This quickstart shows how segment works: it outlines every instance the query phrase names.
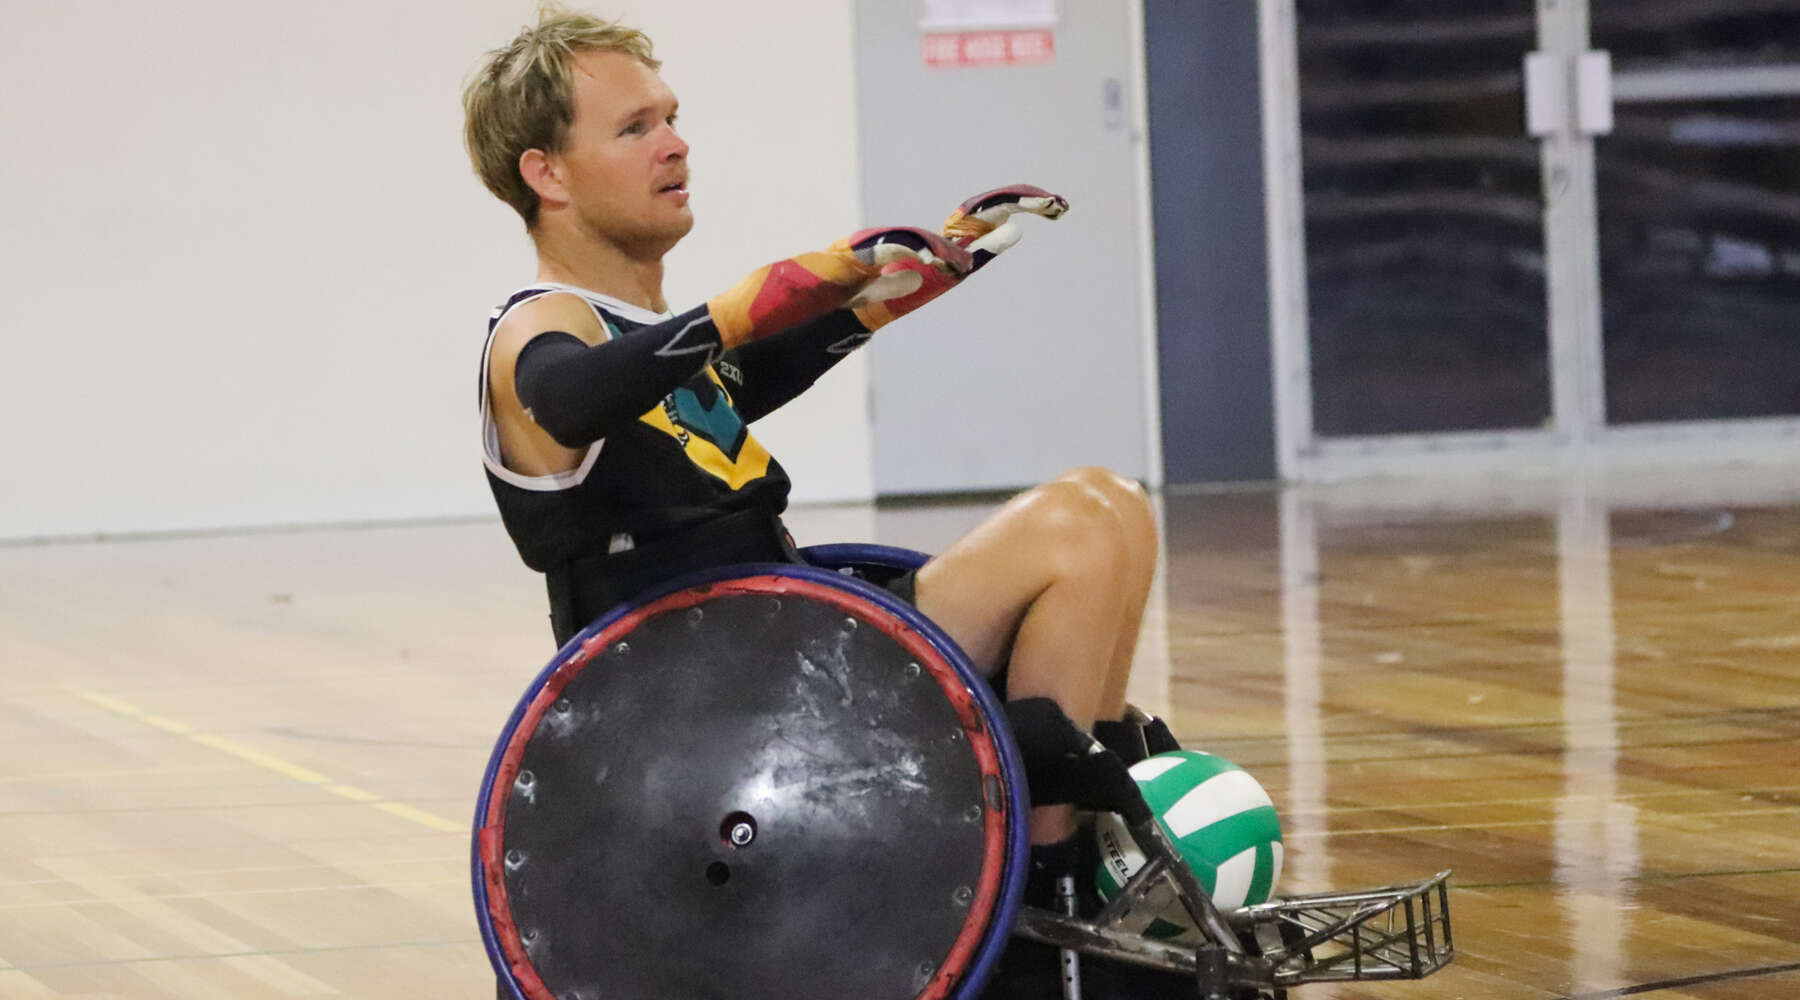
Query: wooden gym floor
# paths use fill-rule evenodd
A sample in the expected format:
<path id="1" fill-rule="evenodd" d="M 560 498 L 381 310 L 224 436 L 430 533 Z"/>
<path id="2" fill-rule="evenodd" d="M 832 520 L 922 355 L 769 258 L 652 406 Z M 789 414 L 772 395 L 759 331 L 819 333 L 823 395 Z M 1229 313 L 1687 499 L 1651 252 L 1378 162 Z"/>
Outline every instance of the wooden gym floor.
<path id="1" fill-rule="evenodd" d="M 1423 983 L 1305 987 L 1306 998 L 1775 998 L 1800 995 L 1800 474 L 1779 470 L 1427 486 L 1343 487 L 1162 497 L 1168 557 L 1145 629 L 1133 699 L 1170 717 L 1186 743 L 1234 758 L 1268 786 L 1284 816 L 1288 892 L 1382 884 L 1452 868 L 1457 964 Z M 490 743 L 520 691 L 550 653 L 538 579 L 518 566 L 497 522 L 0 546 L 0 998 L 489 998 L 493 987 L 468 903 L 467 821 Z M 799 509 L 789 519 L 802 543 L 859 538 L 937 549 L 979 519 L 990 504 Z"/>

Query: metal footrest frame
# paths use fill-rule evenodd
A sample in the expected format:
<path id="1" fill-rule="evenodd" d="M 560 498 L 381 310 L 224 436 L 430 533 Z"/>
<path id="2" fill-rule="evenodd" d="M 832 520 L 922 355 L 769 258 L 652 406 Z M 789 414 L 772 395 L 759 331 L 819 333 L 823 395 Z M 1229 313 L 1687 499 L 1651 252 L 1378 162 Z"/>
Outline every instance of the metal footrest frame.
<path id="1" fill-rule="evenodd" d="M 1261 952 L 1272 963 L 1274 985 L 1286 986 L 1315 982 L 1421 979 L 1453 961 L 1454 953 L 1447 888 L 1448 870 L 1425 880 L 1387 887 L 1281 898 L 1231 913 L 1233 925 L 1253 930 L 1259 943 L 1271 939 Z"/>
<path id="2" fill-rule="evenodd" d="M 1229 997 L 1243 989 L 1277 991 L 1311 982 L 1420 979 L 1450 963 L 1454 956 L 1447 891 L 1448 870 L 1418 882 L 1379 888 L 1285 897 L 1226 913 L 1219 911 L 1159 826 L 1154 820 L 1128 824 L 1147 861 L 1113 900 L 1090 920 L 1029 907 L 1021 909 L 1014 934 L 1083 954 L 1112 959 L 1193 977 L 1202 998 Z M 1207 939 L 1197 947 L 1150 939 L 1122 927 L 1125 918 L 1160 887 L 1169 885 Z"/>

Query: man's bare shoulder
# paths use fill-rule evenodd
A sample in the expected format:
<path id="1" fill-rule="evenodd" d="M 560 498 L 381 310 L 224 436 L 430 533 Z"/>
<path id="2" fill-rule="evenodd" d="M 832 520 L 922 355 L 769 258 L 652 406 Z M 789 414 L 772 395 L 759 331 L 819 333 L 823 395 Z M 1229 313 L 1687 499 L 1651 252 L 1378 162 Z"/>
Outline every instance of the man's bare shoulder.
<path id="1" fill-rule="evenodd" d="M 511 309 L 496 330 L 492 351 L 502 357 L 513 357 L 533 338 L 545 332 L 556 331 L 570 334 L 589 344 L 600 344 L 608 338 L 608 334 L 592 306 L 582 296 L 567 292 L 553 292 L 530 300 Z"/>

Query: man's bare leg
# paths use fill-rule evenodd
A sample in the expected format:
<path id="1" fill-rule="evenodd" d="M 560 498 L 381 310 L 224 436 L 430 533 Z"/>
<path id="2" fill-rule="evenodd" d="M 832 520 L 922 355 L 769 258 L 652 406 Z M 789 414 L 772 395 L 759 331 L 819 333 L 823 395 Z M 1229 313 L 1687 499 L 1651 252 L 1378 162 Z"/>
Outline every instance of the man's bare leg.
<path id="1" fill-rule="evenodd" d="M 1105 469 L 1089 467 L 1075 470 L 1069 475 L 1105 496 L 1124 524 L 1128 558 L 1133 575 L 1128 584 L 1126 609 L 1128 616 L 1123 624 L 1109 664 L 1108 678 L 1100 702 L 1098 720 L 1121 719 L 1126 701 L 1126 693 L 1142 622 L 1160 555 L 1160 539 L 1153 506 L 1142 487 L 1136 482 Z"/>
<path id="2" fill-rule="evenodd" d="M 919 571 L 916 593 L 919 609 L 939 624 L 989 677 L 1007 665 L 1009 698 L 1051 697 L 1077 725 L 1088 729 L 1097 718 L 1116 718 L 1122 708 L 1124 684 L 1155 560 L 1154 523 L 1142 491 L 1104 470 L 1080 469 L 1013 498 L 990 518 Z M 1073 806 L 1034 808 L 1030 822 L 1032 843 L 1055 843 L 1073 835 L 1077 826 Z"/>

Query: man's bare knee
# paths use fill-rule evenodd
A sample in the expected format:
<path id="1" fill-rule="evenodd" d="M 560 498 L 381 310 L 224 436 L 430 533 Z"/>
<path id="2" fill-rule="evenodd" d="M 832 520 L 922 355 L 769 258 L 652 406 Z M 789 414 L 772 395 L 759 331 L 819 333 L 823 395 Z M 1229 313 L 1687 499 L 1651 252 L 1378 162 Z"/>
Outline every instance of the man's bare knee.
<path id="1" fill-rule="evenodd" d="M 1063 474 L 1057 481 L 1076 482 L 1096 491 L 1115 507 L 1127 524 L 1128 530 L 1135 532 L 1146 531 L 1154 535 L 1156 530 L 1154 507 L 1147 493 L 1139 483 L 1104 467 L 1089 466 L 1073 469 Z"/>
<path id="2" fill-rule="evenodd" d="M 1084 483 L 1063 479 L 1039 487 L 1040 499 L 1034 506 L 1032 530 L 1034 541 L 1048 557 L 1051 571 L 1060 578 L 1110 582 L 1127 569 L 1130 558 L 1126 525 L 1109 499 L 1100 491 Z"/>
<path id="3" fill-rule="evenodd" d="M 1122 526 L 1126 551 L 1137 575 L 1147 576 L 1154 571 L 1160 546 L 1154 507 L 1147 493 L 1137 482 L 1101 467 L 1088 466 L 1069 470 L 1052 483 L 1077 484 L 1098 494 L 1105 502 Z"/>

